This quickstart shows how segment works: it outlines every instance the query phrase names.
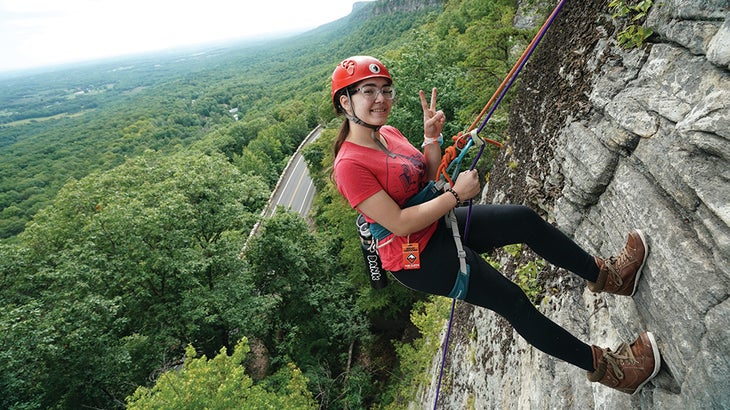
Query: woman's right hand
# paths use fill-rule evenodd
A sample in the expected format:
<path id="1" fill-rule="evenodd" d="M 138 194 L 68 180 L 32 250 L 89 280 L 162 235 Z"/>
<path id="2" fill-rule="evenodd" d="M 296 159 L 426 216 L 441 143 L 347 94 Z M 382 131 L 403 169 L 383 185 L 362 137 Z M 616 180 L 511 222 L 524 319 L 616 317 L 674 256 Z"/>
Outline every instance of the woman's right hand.
<path id="1" fill-rule="evenodd" d="M 473 198 L 478 195 L 481 189 L 479 181 L 477 170 L 468 170 L 460 173 L 457 178 L 452 188 L 458 195 L 462 202 Z"/>

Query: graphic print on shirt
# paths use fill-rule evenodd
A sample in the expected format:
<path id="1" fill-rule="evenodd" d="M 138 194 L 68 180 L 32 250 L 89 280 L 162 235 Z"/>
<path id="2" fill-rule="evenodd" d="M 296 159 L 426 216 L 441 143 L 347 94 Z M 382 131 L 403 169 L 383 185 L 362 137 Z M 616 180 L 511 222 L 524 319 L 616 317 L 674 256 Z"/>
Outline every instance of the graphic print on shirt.
<path id="1" fill-rule="evenodd" d="M 388 173 L 394 173 L 398 178 L 391 178 L 389 175 L 387 179 L 389 185 L 386 190 L 394 198 L 408 198 L 416 194 L 421 188 L 421 177 L 424 173 L 425 165 L 419 154 L 407 155 L 396 154 L 396 159 L 387 159 L 387 165 Z M 401 184 L 397 187 L 396 179 Z"/>

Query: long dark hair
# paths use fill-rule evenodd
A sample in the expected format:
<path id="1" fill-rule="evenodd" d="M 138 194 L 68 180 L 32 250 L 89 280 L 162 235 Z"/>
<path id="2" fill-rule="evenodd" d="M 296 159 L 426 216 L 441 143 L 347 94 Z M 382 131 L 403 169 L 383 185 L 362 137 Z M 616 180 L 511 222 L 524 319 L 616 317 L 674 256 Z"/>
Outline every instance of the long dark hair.
<path id="1" fill-rule="evenodd" d="M 340 150 L 342 145 L 350 132 L 350 128 L 349 119 L 345 118 L 339 130 L 338 135 L 333 144 L 333 161 L 335 160 Z M 340 90 L 335 94 L 334 103 L 334 109 L 337 115 L 343 115 L 345 111 L 339 102 L 340 96 L 344 94 L 348 90 L 345 88 Z M 330 169 L 330 178 L 334 184 L 334 161 Z"/>
<path id="2" fill-rule="evenodd" d="M 333 162 L 329 169 L 330 178 L 331 182 L 336 184 L 335 177 L 335 172 L 334 163 L 341 147 L 348 135 L 350 131 L 350 127 L 349 120 L 345 119 L 341 126 L 337 137 L 334 142 L 333 147 Z"/>
<path id="3" fill-rule="evenodd" d="M 333 151 L 334 155 L 333 158 L 336 158 L 343 143 L 347 137 L 350 132 L 350 127 L 349 120 L 345 118 L 341 126 L 337 137 L 334 142 L 333 147 Z"/>
<path id="4" fill-rule="evenodd" d="M 338 135 L 333 145 L 333 158 L 336 158 L 343 143 L 347 137 L 350 132 L 350 126 L 349 121 L 346 117 L 343 123 L 340 128 Z M 348 91 L 347 87 L 337 91 L 333 100 L 334 102 L 334 109 L 338 115 L 342 115 L 346 112 L 340 103 L 340 97 Z"/>

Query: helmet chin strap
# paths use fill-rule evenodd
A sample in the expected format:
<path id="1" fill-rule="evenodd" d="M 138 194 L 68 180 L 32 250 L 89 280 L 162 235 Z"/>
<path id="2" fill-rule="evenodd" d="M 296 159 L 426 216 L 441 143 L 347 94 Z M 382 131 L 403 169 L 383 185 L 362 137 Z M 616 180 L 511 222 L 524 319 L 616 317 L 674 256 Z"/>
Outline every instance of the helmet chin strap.
<path id="1" fill-rule="evenodd" d="M 346 110 L 345 115 L 347 119 L 356 123 L 357 124 L 371 129 L 371 137 L 378 147 L 389 156 L 393 159 L 397 156 L 387 149 L 380 140 L 380 138 L 375 134 L 379 134 L 379 130 L 382 126 L 373 125 L 366 122 L 359 118 L 356 114 L 353 106 L 351 102 L 351 97 L 349 92 L 350 91 L 346 89 L 349 104 L 353 114 L 349 114 Z"/>

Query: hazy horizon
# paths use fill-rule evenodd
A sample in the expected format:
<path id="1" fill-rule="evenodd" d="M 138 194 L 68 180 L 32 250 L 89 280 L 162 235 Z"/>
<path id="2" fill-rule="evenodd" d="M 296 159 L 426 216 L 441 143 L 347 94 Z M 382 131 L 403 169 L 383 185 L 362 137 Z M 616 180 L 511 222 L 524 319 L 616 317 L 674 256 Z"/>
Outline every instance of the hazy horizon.
<path id="1" fill-rule="evenodd" d="M 0 0 L 0 47 L 3 57 L 0 61 L 0 74 L 11 74 L 91 63 L 117 58 L 130 57 L 158 52 L 163 53 L 223 44 L 241 43 L 298 34 L 344 17 L 351 12 L 355 0 L 316 0 L 305 2 L 294 0 L 275 0 L 251 4 L 231 3 L 221 0 L 209 0 L 204 3 L 181 3 L 170 0 L 161 0 L 153 3 L 140 0 L 117 1 L 71 0 L 60 2 L 53 0 Z"/>
<path id="2" fill-rule="evenodd" d="M 37 66 L 5 70 L 0 70 L 0 79 L 11 78 L 77 68 L 113 63 L 117 61 L 124 63 L 130 60 L 157 57 L 166 58 L 170 56 L 175 57 L 181 57 L 188 53 L 199 54 L 209 53 L 219 48 L 255 46 L 260 43 L 272 42 L 300 35 L 315 28 L 286 33 L 278 33 L 234 39 L 214 40 L 207 43 L 174 46 L 164 49 L 142 51 L 116 55 L 77 60 Z"/>

